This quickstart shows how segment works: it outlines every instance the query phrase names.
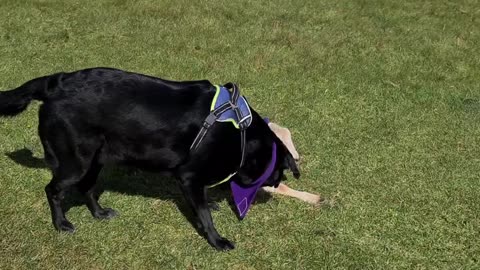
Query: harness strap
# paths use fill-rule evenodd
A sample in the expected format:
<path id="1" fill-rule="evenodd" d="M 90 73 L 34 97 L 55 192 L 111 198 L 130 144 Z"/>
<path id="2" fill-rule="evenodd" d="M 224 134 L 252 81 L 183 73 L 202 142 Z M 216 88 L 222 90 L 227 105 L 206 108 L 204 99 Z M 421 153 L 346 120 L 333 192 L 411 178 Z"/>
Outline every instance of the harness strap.
<path id="1" fill-rule="evenodd" d="M 237 105 L 240 94 L 237 85 L 232 83 L 228 83 L 225 87 L 231 86 L 233 89 L 231 98 L 231 102 L 232 108 L 236 115 L 239 120 L 238 124 L 240 129 L 241 135 L 241 146 L 242 156 L 240 164 L 240 166 L 238 167 L 242 167 L 244 163 L 244 159 L 246 150 L 246 128 L 247 128 L 245 120 L 247 119 L 241 119 L 241 113 L 240 109 Z"/>
<path id="2" fill-rule="evenodd" d="M 239 108 L 235 105 L 237 105 L 238 99 L 240 95 L 237 85 L 232 83 L 228 83 L 224 86 L 228 89 L 232 88 L 231 102 L 232 108 Z"/>
<path id="3" fill-rule="evenodd" d="M 238 125 L 240 130 L 241 136 L 241 160 L 239 168 L 243 166 L 246 152 L 246 130 L 248 127 L 245 119 L 241 119 L 241 113 L 240 109 L 237 104 L 240 96 L 240 92 L 236 84 L 232 83 L 228 83 L 224 86 L 228 89 L 232 89 L 231 94 L 230 100 L 212 111 L 210 113 L 204 121 L 200 130 L 193 142 L 189 150 L 195 150 L 199 146 L 201 142 L 204 138 L 207 133 L 209 128 L 213 125 L 220 116 L 223 113 L 230 109 L 234 111 L 236 115 L 239 120 Z"/>
<path id="4" fill-rule="evenodd" d="M 190 148 L 190 150 L 194 150 L 198 147 L 200 143 L 204 138 L 208 130 L 215 122 L 221 114 L 230 109 L 230 105 L 229 103 L 225 103 L 211 112 L 204 121 L 202 125 L 201 129 L 194 140 Z"/>

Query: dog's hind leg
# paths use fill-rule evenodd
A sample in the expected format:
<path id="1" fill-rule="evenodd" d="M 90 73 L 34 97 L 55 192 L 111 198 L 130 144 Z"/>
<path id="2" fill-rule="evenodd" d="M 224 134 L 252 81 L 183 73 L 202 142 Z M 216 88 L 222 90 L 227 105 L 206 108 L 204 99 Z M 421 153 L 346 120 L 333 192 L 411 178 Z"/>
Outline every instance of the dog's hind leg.
<path id="1" fill-rule="evenodd" d="M 104 208 L 98 203 L 99 197 L 98 193 L 96 193 L 96 184 L 98 176 L 103 166 L 103 165 L 98 162 L 97 156 L 95 156 L 90 167 L 88 171 L 82 179 L 78 184 L 79 191 L 85 195 L 86 199 L 86 204 L 91 213 L 93 217 L 100 219 L 109 219 L 114 217 L 118 214 L 116 211 L 110 208 Z"/>
<path id="2" fill-rule="evenodd" d="M 45 188 L 45 190 L 51 211 L 53 225 L 58 231 L 74 232 L 75 228 L 66 218 L 64 209 L 62 207 L 62 203 L 66 191 L 74 184 L 78 183 L 87 170 L 87 169 L 74 161 L 62 161 L 57 169 L 53 171 L 53 177 L 50 183 Z"/>
<path id="3" fill-rule="evenodd" d="M 44 121 L 40 117 L 39 130 L 39 134 L 44 147 L 45 157 L 45 161 L 52 171 L 53 177 L 51 181 L 45 188 L 45 190 L 51 212 L 53 225 L 59 231 L 73 232 L 76 228 L 66 219 L 64 210 L 62 207 L 62 202 L 67 190 L 79 182 L 87 173 L 95 155 L 95 150 L 98 146 L 90 139 L 82 136 L 76 132 L 65 122 L 58 118 L 48 122 Z"/>

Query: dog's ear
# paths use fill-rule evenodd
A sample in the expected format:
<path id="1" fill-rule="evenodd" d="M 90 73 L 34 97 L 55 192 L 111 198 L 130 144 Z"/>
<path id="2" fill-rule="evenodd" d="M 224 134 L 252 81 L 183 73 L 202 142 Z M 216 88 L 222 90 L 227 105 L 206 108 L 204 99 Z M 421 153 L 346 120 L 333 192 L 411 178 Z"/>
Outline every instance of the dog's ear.
<path id="1" fill-rule="evenodd" d="M 300 172 L 296 162 L 291 153 L 286 148 L 284 162 L 284 167 L 291 170 L 292 173 L 295 179 L 298 179 L 300 176 Z"/>
<path id="2" fill-rule="evenodd" d="M 238 170 L 236 175 L 236 179 L 240 184 L 247 185 L 251 184 L 255 180 L 251 178 L 251 175 L 259 175 L 263 172 L 263 168 L 259 168 L 258 163 L 258 158 L 267 158 L 264 153 L 257 152 L 259 148 L 260 150 L 261 140 L 252 140 L 247 142 L 246 148 L 247 154 L 246 154 L 249 158 L 245 160 L 244 165 Z"/>
<path id="3" fill-rule="evenodd" d="M 253 181 L 254 180 L 247 175 L 245 170 L 241 169 L 240 169 L 234 177 L 235 177 L 237 181 L 235 182 L 241 183 L 239 184 L 247 186 L 250 185 Z"/>

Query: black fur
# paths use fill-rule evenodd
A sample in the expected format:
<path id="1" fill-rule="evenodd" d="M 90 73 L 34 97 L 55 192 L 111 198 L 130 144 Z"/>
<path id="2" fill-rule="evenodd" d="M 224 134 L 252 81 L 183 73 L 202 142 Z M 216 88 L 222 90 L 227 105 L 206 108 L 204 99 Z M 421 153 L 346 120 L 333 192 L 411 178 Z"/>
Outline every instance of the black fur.
<path id="1" fill-rule="evenodd" d="M 234 249 L 233 243 L 219 235 L 214 226 L 207 200 L 207 186 L 218 182 L 237 169 L 241 157 L 240 148 L 240 132 L 229 123 L 217 123 L 211 127 L 198 149 L 191 154 L 189 148 L 209 110 L 215 89 L 209 81 L 195 81 L 175 82 L 144 75 L 106 68 L 92 68 L 69 73 L 59 73 L 32 80 L 16 89 L 0 93 L 0 115 L 13 116 L 23 111 L 33 99 L 44 101 L 39 110 L 39 133 L 44 149 L 46 163 L 52 172 L 53 178 L 45 189 L 52 215 L 53 224 L 57 230 L 73 232 L 75 228 L 66 218 L 61 206 L 65 191 L 75 185 L 86 195 L 88 207 L 94 217 L 104 219 L 117 215 L 114 210 L 100 206 L 94 192 L 97 176 L 105 164 L 116 163 L 131 165 L 153 171 L 170 172 L 177 180 L 198 222 L 198 229 L 212 246 L 220 250 Z M 291 169 L 298 179 L 299 173 L 292 156 L 259 115 L 252 109 L 253 121 L 247 132 L 247 151 L 245 163 L 234 180 L 248 185 L 263 172 L 271 158 L 271 149 L 273 140 L 280 146 L 274 172 L 265 185 L 277 186 L 282 178 L 284 169 Z"/>

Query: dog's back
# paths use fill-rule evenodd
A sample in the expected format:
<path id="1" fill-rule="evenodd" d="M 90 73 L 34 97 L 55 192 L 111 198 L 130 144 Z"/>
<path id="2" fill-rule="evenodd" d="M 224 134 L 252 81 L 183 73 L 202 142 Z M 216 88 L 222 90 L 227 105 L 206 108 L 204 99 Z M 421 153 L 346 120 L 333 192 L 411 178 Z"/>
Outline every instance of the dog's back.
<path id="1" fill-rule="evenodd" d="M 174 82 L 139 74 L 106 68 L 95 68 L 69 73 L 60 73 L 30 81 L 22 86 L 25 96 L 41 100 L 39 131 L 42 141 L 52 141 L 59 140 L 63 132 L 68 132 L 69 137 L 95 140 L 95 147 L 102 145 L 99 157 L 102 162 L 112 162 L 135 163 L 145 168 L 159 170 L 173 168 L 185 160 L 189 152 L 188 143 L 193 140 L 204 117 L 208 114 L 210 101 L 214 94 L 214 87 L 207 81 Z M 15 101 L 21 105 L 9 104 L 9 116 L 26 108 L 25 101 Z M 7 104 L 6 98 L 2 98 L 2 103 Z M 60 131 L 51 134 L 52 129 Z M 6 95 L 8 91 L 1 94 Z"/>

